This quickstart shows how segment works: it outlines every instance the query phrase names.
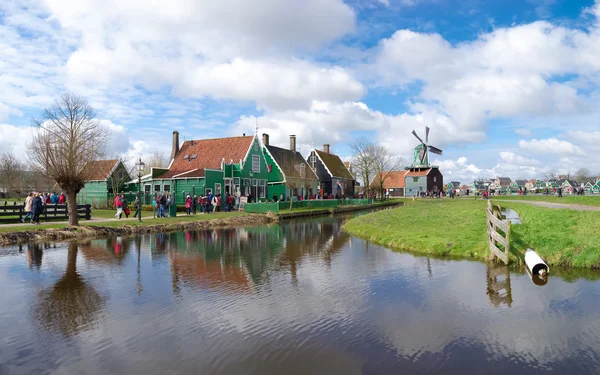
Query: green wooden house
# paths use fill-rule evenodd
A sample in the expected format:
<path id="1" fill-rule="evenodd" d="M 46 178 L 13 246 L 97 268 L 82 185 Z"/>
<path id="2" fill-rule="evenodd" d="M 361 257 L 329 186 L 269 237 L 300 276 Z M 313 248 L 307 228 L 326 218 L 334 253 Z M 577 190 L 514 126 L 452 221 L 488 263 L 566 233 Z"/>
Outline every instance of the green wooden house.
<path id="1" fill-rule="evenodd" d="M 600 179 L 599 178 L 593 186 L 592 189 L 593 194 L 594 193 L 600 193 Z"/>
<path id="2" fill-rule="evenodd" d="M 167 169 L 153 170 L 151 178 L 146 178 L 142 181 L 143 189 L 146 194 L 168 193 L 175 197 L 176 204 L 183 205 L 185 201 L 186 195 L 228 194 L 251 197 L 252 201 L 258 200 L 266 200 L 268 196 L 267 183 L 269 172 L 260 141 L 256 135 L 186 141 L 179 145 L 179 134 L 176 130 L 173 134 L 173 146 L 170 163 Z"/>
<path id="3" fill-rule="evenodd" d="M 319 187 L 319 180 L 302 155 L 296 151 L 296 139 L 295 135 L 290 136 L 290 148 L 286 149 L 269 145 L 269 134 L 263 134 L 263 150 L 265 159 L 269 169 L 268 180 L 269 198 L 276 197 L 304 196 L 308 195 L 309 197 L 318 193 Z"/>
<path id="4" fill-rule="evenodd" d="M 591 184 L 593 183 L 589 181 L 585 184 L 584 188 L 587 193 L 593 193 L 593 188 L 594 184 Z"/>
<path id="5" fill-rule="evenodd" d="M 526 186 L 525 186 L 527 182 L 526 180 L 518 179 L 516 180 L 512 180 L 510 186 L 518 191 L 519 189 L 523 190 Z"/>
<path id="6" fill-rule="evenodd" d="M 112 203 L 110 201 L 114 196 L 114 194 L 128 191 L 127 183 L 131 178 L 125 165 L 118 159 L 100 160 L 88 163 L 84 168 L 86 179 L 84 187 L 78 194 L 77 199 L 79 204 L 90 204 L 96 207 L 110 207 Z"/>

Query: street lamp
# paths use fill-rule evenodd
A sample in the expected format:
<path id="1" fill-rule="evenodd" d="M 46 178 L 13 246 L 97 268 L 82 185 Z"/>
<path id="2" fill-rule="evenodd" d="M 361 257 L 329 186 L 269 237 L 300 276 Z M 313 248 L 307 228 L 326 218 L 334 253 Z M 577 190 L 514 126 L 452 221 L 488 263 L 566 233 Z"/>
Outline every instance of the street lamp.
<path id="1" fill-rule="evenodd" d="M 141 217 L 142 215 L 142 207 L 143 207 L 141 199 L 142 198 L 141 193 L 141 177 L 142 177 L 145 165 L 140 158 L 137 164 L 136 165 L 138 173 L 138 198 L 140 206 L 139 209 L 138 221 L 141 223 L 142 221 Z"/>

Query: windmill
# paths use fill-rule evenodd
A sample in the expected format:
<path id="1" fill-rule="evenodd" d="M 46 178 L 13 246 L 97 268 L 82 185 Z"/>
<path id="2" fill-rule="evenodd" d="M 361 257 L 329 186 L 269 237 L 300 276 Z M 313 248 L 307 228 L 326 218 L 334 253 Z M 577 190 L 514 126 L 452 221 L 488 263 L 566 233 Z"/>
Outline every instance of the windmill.
<path id="1" fill-rule="evenodd" d="M 436 147 L 432 146 L 428 144 L 428 140 L 430 129 L 429 127 L 426 127 L 426 136 L 424 141 L 418 136 L 415 130 L 412 131 L 412 134 L 422 143 L 415 147 L 414 152 L 414 158 L 412 168 L 429 168 L 428 151 L 438 155 L 442 155 L 442 150 Z"/>

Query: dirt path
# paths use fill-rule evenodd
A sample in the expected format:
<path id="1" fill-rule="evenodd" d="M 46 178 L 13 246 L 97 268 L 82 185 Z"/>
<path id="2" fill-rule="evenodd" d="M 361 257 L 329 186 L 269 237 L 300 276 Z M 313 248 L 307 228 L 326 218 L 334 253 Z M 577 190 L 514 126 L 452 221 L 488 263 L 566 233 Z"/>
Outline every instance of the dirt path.
<path id="1" fill-rule="evenodd" d="M 595 206 L 591 206 L 572 204 L 568 204 L 556 203 L 541 201 L 514 200 L 509 200 L 503 199 L 495 202 L 509 202 L 527 204 L 540 207 L 556 209 L 567 209 L 579 211 L 600 211 L 600 207 Z"/>

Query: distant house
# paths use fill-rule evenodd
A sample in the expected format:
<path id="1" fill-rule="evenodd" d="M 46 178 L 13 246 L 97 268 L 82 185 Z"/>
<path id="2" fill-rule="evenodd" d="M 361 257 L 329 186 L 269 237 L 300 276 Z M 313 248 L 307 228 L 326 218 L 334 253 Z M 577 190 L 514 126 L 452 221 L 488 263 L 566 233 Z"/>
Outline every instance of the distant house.
<path id="1" fill-rule="evenodd" d="M 317 193 L 319 188 L 319 180 L 302 155 L 296 151 L 296 135 L 290 135 L 290 148 L 286 149 L 270 145 L 268 134 L 263 134 L 263 150 L 269 173 L 268 180 L 269 194 L 278 198 L 282 195 L 285 197 L 304 195 L 312 196 Z"/>
<path id="2" fill-rule="evenodd" d="M 395 171 L 380 173 L 376 175 L 370 185 L 370 188 L 378 192 L 378 196 L 385 195 L 385 191 L 389 192 L 389 196 L 396 198 L 405 196 L 405 177 L 408 172 L 406 169 L 402 171 Z M 381 182 L 383 179 L 383 187 L 384 191 L 380 193 Z"/>
<path id="3" fill-rule="evenodd" d="M 481 192 L 486 191 L 488 190 L 488 186 L 483 182 L 485 181 L 474 181 L 471 185 L 470 189 L 475 192 Z"/>
<path id="4" fill-rule="evenodd" d="M 592 191 L 594 193 L 600 193 L 600 178 L 599 181 L 598 179 L 594 185 L 593 184 Z"/>
<path id="5" fill-rule="evenodd" d="M 405 175 L 405 197 L 413 196 L 417 196 L 422 192 L 431 191 L 435 192 L 443 190 L 443 177 L 438 167 L 431 167 L 433 168 L 421 169 L 409 169 Z"/>
<path id="6" fill-rule="evenodd" d="M 529 190 L 534 190 L 537 186 L 537 184 L 539 180 L 535 179 L 531 179 L 527 181 L 526 180 L 525 187 Z"/>
<path id="7" fill-rule="evenodd" d="M 512 181 L 510 186 L 517 189 L 517 192 L 519 189 L 523 190 L 526 186 L 527 181 L 526 180 L 518 179 Z"/>
<path id="8" fill-rule="evenodd" d="M 564 180 L 561 185 L 563 188 L 564 189 L 570 189 L 580 187 L 580 184 L 577 182 L 578 181 L 566 179 L 568 180 Z"/>
<path id="9" fill-rule="evenodd" d="M 584 187 L 585 191 L 589 193 L 592 193 L 593 191 L 594 184 L 593 184 L 589 181 L 587 182 L 586 183 Z"/>
<path id="10" fill-rule="evenodd" d="M 459 190 L 460 190 L 461 184 L 460 186 L 460 182 L 456 181 L 452 181 L 447 184 L 448 189 Z"/>
<path id="11" fill-rule="evenodd" d="M 108 200 L 114 196 L 114 194 L 120 193 L 126 190 L 125 186 L 131 179 L 126 167 L 119 159 L 112 159 L 110 160 L 99 160 L 88 163 L 84 168 L 84 173 L 86 180 L 84 187 L 78 194 L 78 200 L 79 204 L 91 204 L 103 207 L 108 204 Z"/>
<path id="12" fill-rule="evenodd" d="M 309 153 L 308 162 L 310 167 L 319 179 L 321 188 L 328 195 L 339 195 L 350 198 L 354 196 L 355 184 L 355 179 L 349 170 L 339 156 L 330 153 L 330 144 L 325 144 L 322 151 L 314 149 Z"/>
<path id="13" fill-rule="evenodd" d="M 511 178 L 507 177 L 496 177 L 496 178 L 493 183 L 493 189 L 503 190 L 510 186 L 512 182 Z"/>

